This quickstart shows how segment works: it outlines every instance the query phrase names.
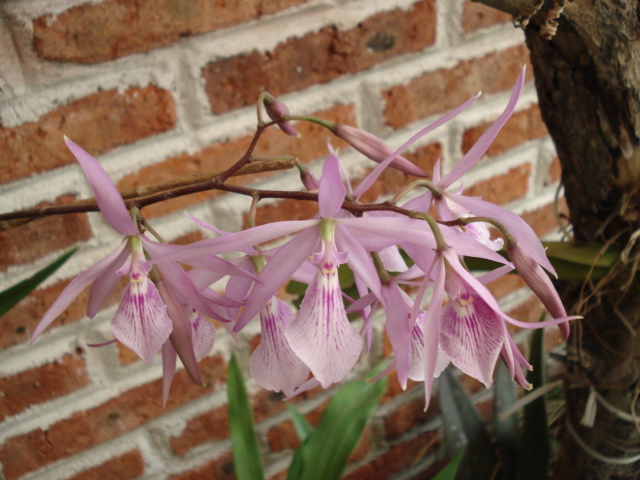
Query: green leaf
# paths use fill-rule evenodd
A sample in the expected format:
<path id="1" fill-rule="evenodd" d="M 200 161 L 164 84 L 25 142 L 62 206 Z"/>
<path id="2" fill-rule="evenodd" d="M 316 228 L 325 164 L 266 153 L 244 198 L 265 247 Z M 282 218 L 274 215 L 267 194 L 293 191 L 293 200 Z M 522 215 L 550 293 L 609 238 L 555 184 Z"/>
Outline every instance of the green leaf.
<path id="1" fill-rule="evenodd" d="M 500 422 L 499 417 L 502 412 L 510 408 L 515 402 L 515 394 L 514 383 L 508 369 L 504 363 L 500 362 L 498 366 L 494 388 L 494 404 L 495 434 L 498 451 L 501 463 L 501 477 L 504 479 L 510 479 L 514 478 L 517 461 L 519 435 L 517 414 L 512 414 L 504 420 Z"/>
<path id="2" fill-rule="evenodd" d="M 71 257 L 77 251 L 76 247 L 61 256 L 53 262 L 42 269 L 29 278 L 1 292 L 0 293 L 0 317 L 5 314 L 18 303 L 41 284 L 45 280 L 51 275 Z"/>
<path id="3" fill-rule="evenodd" d="M 450 463 L 433 478 L 433 480 L 454 480 L 465 451 L 466 450 L 462 449 Z"/>
<path id="4" fill-rule="evenodd" d="M 387 379 L 383 379 L 375 382 L 360 380 L 346 385 L 341 388 L 328 405 L 316 429 L 307 438 L 297 450 L 289 472 L 288 479 L 303 480 L 339 480 L 343 473 L 350 455 L 357 445 L 369 418 L 387 389 Z M 382 366 L 372 374 L 381 370 Z"/>
<path id="5" fill-rule="evenodd" d="M 521 442 L 515 480 L 544 480 L 549 478 L 550 447 L 546 411 L 546 403 L 543 395 L 525 406 Z M 536 388 L 542 387 L 546 380 L 546 368 L 544 350 L 544 329 L 536 329 L 532 335 L 530 362 L 533 367 L 533 371 L 529 372 L 527 376 L 528 381 Z"/>
<path id="6" fill-rule="evenodd" d="M 466 444 L 465 452 L 455 476 L 456 480 L 465 480 L 490 479 L 497 463 L 497 457 L 490 438 L 471 399 L 462 386 L 448 368 L 441 374 L 438 386 L 439 390 L 439 398 L 444 431 L 445 448 L 450 452 L 456 452 Z"/>
<path id="7" fill-rule="evenodd" d="M 582 265 L 588 267 L 595 266 L 593 267 L 609 269 L 619 259 L 621 251 L 618 247 L 612 246 L 605 249 L 603 244 L 595 243 L 578 244 L 571 242 L 542 242 L 546 249 L 546 253 L 552 262 L 556 259 L 570 263 L 574 265 Z"/>
<path id="8" fill-rule="evenodd" d="M 236 480 L 257 480 L 264 479 L 258 443 L 254 427 L 251 408 L 242 375 L 234 355 L 232 355 L 228 366 L 227 377 L 228 412 L 231 435 L 233 457 Z"/>
<path id="9" fill-rule="evenodd" d="M 292 416 L 292 421 L 297 434 L 301 442 L 304 442 L 308 437 L 314 430 L 310 423 L 307 420 L 292 404 L 287 404 L 288 408 Z"/>

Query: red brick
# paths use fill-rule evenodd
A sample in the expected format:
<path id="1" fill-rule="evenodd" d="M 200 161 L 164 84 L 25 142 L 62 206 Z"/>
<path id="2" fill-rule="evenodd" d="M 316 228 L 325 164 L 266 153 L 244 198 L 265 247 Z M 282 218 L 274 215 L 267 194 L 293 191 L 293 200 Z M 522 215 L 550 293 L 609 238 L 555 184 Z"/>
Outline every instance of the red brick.
<path id="1" fill-rule="evenodd" d="M 549 204 L 533 211 L 525 212 L 520 216 L 531 226 L 538 236 L 543 236 L 550 233 L 559 231 L 560 228 L 554 212 L 554 204 Z M 560 215 L 568 216 L 568 211 L 565 198 L 560 198 L 558 209 Z"/>
<path id="2" fill-rule="evenodd" d="M 427 412 L 424 412 L 425 401 L 424 395 L 401 405 L 395 410 L 389 414 L 384 418 L 385 434 L 385 439 L 392 440 L 405 434 L 409 431 L 423 424 L 427 421 L 435 417 L 439 414 L 439 408 L 435 405 L 431 404 Z"/>
<path id="3" fill-rule="evenodd" d="M 504 174 L 495 176 L 483 181 L 479 182 L 464 190 L 464 195 L 471 197 L 480 197 L 484 200 L 498 205 L 502 205 L 514 200 L 524 197 L 528 189 L 528 184 L 531 168 L 530 164 L 525 164 L 513 168 Z"/>
<path id="4" fill-rule="evenodd" d="M 140 452 L 136 450 L 134 450 L 114 458 L 100 465 L 84 471 L 68 480 L 132 480 L 140 477 L 144 474 L 145 466 L 145 461 Z"/>
<path id="5" fill-rule="evenodd" d="M 221 440 L 230 436 L 228 417 L 228 411 L 226 405 L 207 412 L 191 419 L 183 431 L 178 435 L 170 439 L 171 448 L 176 455 L 183 456 L 196 446 L 212 441 Z"/>
<path id="6" fill-rule="evenodd" d="M 432 44 L 435 39 L 435 21 L 434 0 L 420 0 L 408 11 L 396 10 L 373 15 L 350 30 L 342 31 L 334 26 L 328 26 L 319 31 L 310 33 L 300 38 L 292 38 L 280 44 L 273 51 L 262 53 L 256 51 L 208 64 L 203 71 L 212 112 L 219 114 L 254 103 L 260 90 L 267 90 L 274 95 L 280 95 L 330 81 L 340 76 L 362 71 L 393 57 L 420 50 Z"/>
<path id="7" fill-rule="evenodd" d="M 558 157 L 556 156 L 552 161 L 548 168 L 548 173 L 544 181 L 544 186 L 548 186 L 555 183 L 559 182 L 561 179 L 562 168 Z"/>
<path id="8" fill-rule="evenodd" d="M 539 108 L 536 104 L 526 110 L 514 113 L 503 127 L 487 151 L 486 155 L 493 156 L 501 154 L 530 140 L 542 137 L 549 134 L 541 118 Z M 492 124 L 492 120 L 481 125 L 471 128 L 464 132 L 462 142 L 462 149 L 465 153 L 472 147 L 488 127 Z"/>
<path id="9" fill-rule="evenodd" d="M 55 16 L 45 15 L 33 20 L 34 46 L 40 57 L 50 60 L 67 61 L 86 64 L 110 60 L 134 53 L 147 51 L 174 43 L 182 37 L 208 32 L 240 23 L 282 10 L 305 2 L 307 0 L 279 0 L 275 1 L 253 0 L 238 0 L 228 6 L 228 2 L 199 0 L 186 2 L 178 0 L 107 0 L 100 3 L 86 3 L 72 8 Z"/>
<path id="10" fill-rule="evenodd" d="M 4 466 L 4 474 L 11 480 L 59 459 L 68 457 L 140 426 L 153 419 L 171 411 L 184 404 L 211 393 L 219 383 L 224 382 L 226 378 L 226 371 L 222 357 L 212 357 L 201 361 L 200 366 L 205 387 L 194 385 L 184 369 L 176 373 L 166 408 L 162 409 L 162 379 L 146 384 L 124 393 L 104 404 L 86 411 L 77 412 L 70 417 L 52 425 L 45 430 L 39 428 L 23 435 L 10 438 L 0 448 L 0 461 Z"/>
<path id="11" fill-rule="evenodd" d="M 524 322 L 534 323 L 539 321 L 542 315 L 545 310 L 540 301 L 534 294 L 525 301 L 516 307 L 506 312 L 511 317 Z"/>
<path id="12" fill-rule="evenodd" d="M 511 16 L 498 10 L 470 0 L 466 0 L 464 6 L 462 17 L 462 25 L 464 33 L 470 33 L 480 29 L 500 24 L 511 22 Z"/>
<path id="13" fill-rule="evenodd" d="M 236 480 L 233 462 L 232 452 L 228 451 L 211 461 L 192 470 L 170 477 L 170 480 Z"/>
<path id="14" fill-rule="evenodd" d="M 435 449 L 438 444 L 438 433 L 433 431 L 427 432 L 399 445 L 393 447 L 386 452 L 369 463 L 352 472 L 344 477 L 344 480 L 386 480 L 395 474 L 411 467 L 423 457 Z"/>
<path id="15" fill-rule="evenodd" d="M 0 349 L 9 346 L 28 341 L 31 334 L 44 314 L 71 280 L 65 280 L 54 285 L 31 293 L 2 318 L 3 327 L 0 331 Z M 87 288 L 64 310 L 49 329 L 59 325 L 77 321 L 85 317 L 90 288 Z M 105 303 L 105 308 L 119 302 L 127 279 L 123 278 Z"/>
<path id="16" fill-rule="evenodd" d="M 242 157 L 250 145 L 253 135 L 246 135 L 229 141 L 213 144 L 194 154 L 185 154 L 170 158 L 162 163 L 143 168 L 134 174 L 124 177 L 118 184 L 118 189 L 123 189 L 160 182 L 174 177 L 214 171 L 229 167 Z M 327 155 L 327 139 L 331 138 L 332 144 L 337 148 L 345 146 L 345 143 L 333 137 L 321 126 L 305 122 L 297 123 L 296 128 L 303 137 L 295 138 L 287 136 L 275 128 L 268 129 L 262 136 L 253 155 L 257 158 L 271 158 L 283 155 L 294 155 L 303 162 L 317 159 Z M 150 218 L 180 210 L 196 203 L 205 201 L 221 194 L 221 192 L 209 191 L 189 195 L 146 207 L 143 211 L 145 217 Z M 355 124 L 355 114 L 353 105 L 336 105 L 328 109 L 312 114 L 330 121 L 351 124 Z M 254 175 L 230 178 L 228 183 L 236 185 L 248 185 L 259 179 L 265 179 L 279 172 L 270 172 Z"/>
<path id="17" fill-rule="evenodd" d="M 508 274 L 486 285 L 495 298 L 499 299 L 511 293 L 512 293 L 526 285 L 520 276 L 516 274 Z"/>
<path id="18" fill-rule="evenodd" d="M 43 217 L 37 220 L 0 233 L 0 271 L 6 270 L 9 266 L 29 263 L 49 253 L 69 247 L 83 240 L 88 240 L 91 236 L 91 230 L 85 214 L 72 214 Z M 73 201 L 75 197 L 71 196 L 63 196 L 52 203 L 58 205 Z"/>
<path id="19" fill-rule="evenodd" d="M 89 382 L 83 351 L 79 349 L 76 353 L 65 355 L 59 360 L 33 369 L 0 379 L 0 421 L 9 416 L 14 415 L 33 405 L 45 402 L 67 394 L 86 386 Z"/>
<path id="20" fill-rule="evenodd" d="M 108 151 L 116 147 L 172 129 L 176 120 L 175 104 L 170 93 L 155 86 L 149 86 L 144 88 L 132 87 L 120 93 L 116 90 L 100 91 L 60 107 L 40 117 L 37 121 L 26 123 L 16 127 L 0 127 L 0 183 L 24 177 L 75 162 L 74 158 L 65 145 L 63 139 L 64 133 L 94 156 Z"/>
<path id="21" fill-rule="evenodd" d="M 529 53 L 526 46 L 522 45 L 470 60 L 461 62 L 452 68 L 426 73 L 402 85 L 397 85 L 381 93 L 387 104 L 384 111 L 386 123 L 394 128 L 399 128 L 419 119 L 439 112 L 443 112 L 461 104 L 481 90 L 489 94 L 512 88 L 523 65 L 529 64 Z M 527 79 L 532 78 L 532 69 L 530 66 L 527 70 Z"/>

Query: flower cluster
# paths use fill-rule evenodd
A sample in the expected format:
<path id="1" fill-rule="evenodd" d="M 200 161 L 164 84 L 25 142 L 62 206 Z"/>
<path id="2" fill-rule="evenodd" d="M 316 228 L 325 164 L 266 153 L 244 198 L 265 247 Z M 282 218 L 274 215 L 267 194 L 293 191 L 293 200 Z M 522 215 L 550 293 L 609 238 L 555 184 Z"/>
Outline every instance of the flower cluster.
<path id="1" fill-rule="evenodd" d="M 528 388 L 521 367 L 531 368 L 516 347 L 507 327 L 537 328 L 557 324 L 565 337 L 569 335 L 568 317 L 545 270 L 555 273 L 534 231 L 519 217 L 504 208 L 448 190 L 480 159 L 515 108 L 525 78 L 522 71 L 506 109 L 448 175 L 443 176 L 437 163 L 432 180 L 419 180 L 413 187 L 427 190 L 401 205 L 404 192 L 385 208 L 359 210 L 361 195 L 373 184 L 385 168 L 396 168 L 418 176 L 426 174 L 400 154 L 419 137 L 453 118 L 474 101 L 475 97 L 416 134 L 395 152 L 374 136 L 351 127 L 336 125 L 330 130 L 379 165 L 354 189 L 349 183 L 337 155 L 332 151 L 324 162 L 320 179 L 305 171 L 302 180 L 308 191 L 317 191 L 318 214 L 310 220 L 276 222 L 229 234 L 194 218 L 194 222 L 218 235 L 181 248 L 149 240 L 131 216 L 116 189 L 95 159 L 67 139 L 67 144 L 86 173 L 107 223 L 124 238 L 119 248 L 72 281 L 42 319 L 31 339 L 35 339 L 86 285 L 93 283 L 87 313 L 91 317 L 97 313 L 123 274 L 130 279 L 111 324 L 114 337 L 137 353 L 148 365 L 162 349 L 166 400 L 178 355 L 195 382 L 201 383 L 197 362 L 211 351 L 215 332 L 205 316 L 222 322 L 234 334 L 258 316 L 263 335 L 250 360 L 252 377 L 263 387 L 291 396 L 318 385 L 325 388 L 344 379 L 371 344 L 373 315 L 380 306 L 386 314 L 385 330 L 393 351 L 393 362 L 385 373 L 394 368 L 403 388 L 409 379 L 424 381 L 427 406 L 433 380 L 450 363 L 490 387 L 497 358 L 503 359 L 516 382 Z M 503 311 L 485 285 L 515 268 L 550 311 L 554 319 L 532 325 L 512 318 Z M 297 314 L 275 294 L 291 278 L 309 285 Z M 263 98 L 268 115 L 289 134 L 295 135 L 286 106 L 267 95 Z M 353 273 L 359 297 L 353 300 L 342 292 L 337 268 L 344 263 Z M 479 277 L 467 271 L 464 257 L 487 259 L 501 266 Z M 490 238 L 487 221 L 503 231 L 510 262 L 497 252 L 504 242 Z M 208 288 L 211 284 L 228 275 L 225 296 Z M 360 312 L 363 318 L 358 329 L 348 320 L 347 312 Z M 412 299 L 401 286 L 409 283 L 418 289 Z M 241 256 L 227 262 L 219 256 L 239 251 Z M 411 261 L 410 268 L 399 253 L 401 249 Z M 186 273 L 178 263 L 195 266 Z M 268 247 L 279 239 L 279 247 Z"/>

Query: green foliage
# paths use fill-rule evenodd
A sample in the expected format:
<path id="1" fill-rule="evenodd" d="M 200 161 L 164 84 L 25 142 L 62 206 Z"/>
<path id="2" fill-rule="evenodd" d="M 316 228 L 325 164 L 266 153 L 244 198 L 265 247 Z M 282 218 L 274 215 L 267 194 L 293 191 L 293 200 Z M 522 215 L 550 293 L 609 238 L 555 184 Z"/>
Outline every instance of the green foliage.
<path id="1" fill-rule="evenodd" d="M 460 463 L 466 450 L 462 449 L 447 466 L 440 471 L 432 480 L 454 480 L 456 476 Z"/>
<path id="2" fill-rule="evenodd" d="M 448 368 L 442 374 L 439 381 L 439 396 L 444 432 L 444 438 L 445 446 L 449 452 L 457 452 L 464 447 L 466 447 L 455 476 L 455 480 L 478 480 L 491 478 L 498 460 L 490 437 L 471 399 L 462 386 Z"/>
<path id="3" fill-rule="evenodd" d="M 549 478 L 549 471 L 550 449 L 546 410 L 546 403 L 543 395 L 525 406 L 521 442 L 519 452 L 519 458 L 515 480 L 544 480 Z M 528 373 L 527 380 L 536 388 L 542 387 L 546 381 L 546 370 L 544 348 L 544 329 L 534 330 L 531 341 L 531 354 L 529 360 L 534 370 Z"/>
<path id="4" fill-rule="evenodd" d="M 368 420 L 386 391 L 388 381 L 384 378 L 375 382 L 360 380 L 343 386 L 328 405 L 316 429 L 309 432 L 307 424 L 302 428 L 304 439 L 294 456 L 288 475 L 288 480 L 337 480 L 341 478 L 350 455 L 357 445 L 361 437 Z M 379 373 L 379 368 L 371 374 Z M 297 413 L 299 422 L 301 416 Z"/>
<path id="5" fill-rule="evenodd" d="M 601 279 L 619 259 L 621 250 L 613 245 L 605 249 L 604 245 L 593 243 L 580 245 L 570 242 L 543 242 L 548 257 L 558 274 L 558 279 L 564 281 L 583 281 L 588 278 L 595 280 Z M 489 260 L 467 257 L 464 262 L 472 270 L 492 270 L 500 265 Z M 501 249 L 500 254 L 507 258 L 506 251 Z"/>
<path id="6" fill-rule="evenodd" d="M 61 256 L 53 262 L 42 269 L 29 278 L 1 292 L 0 293 L 0 317 L 4 315 L 30 293 L 34 290 L 61 266 L 76 252 L 77 248 L 74 248 Z"/>
<path id="7" fill-rule="evenodd" d="M 510 479 L 514 478 L 518 457 L 518 448 L 519 436 L 518 417 L 515 413 L 510 415 L 503 420 L 500 420 L 501 413 L 509 409 L 515 402 L 515 394 L 514 383 L 508 369 L 504 363 L 500 362 L 497 369 L 494 387 L 494 405 L 495 433 L 496 443 L 501 465 L 501 477 L 504 479 Z"/>
<path id="8" fill-rule="evenodd" d="M 234 466 L 237 480 L 257 480 L 264 479 L 258 443 L 254 427 L 251 408 L 241 372 L 234 355 L 233 354 L 228 366 L 227 376 L 228 412 L 231 436 Z"/>

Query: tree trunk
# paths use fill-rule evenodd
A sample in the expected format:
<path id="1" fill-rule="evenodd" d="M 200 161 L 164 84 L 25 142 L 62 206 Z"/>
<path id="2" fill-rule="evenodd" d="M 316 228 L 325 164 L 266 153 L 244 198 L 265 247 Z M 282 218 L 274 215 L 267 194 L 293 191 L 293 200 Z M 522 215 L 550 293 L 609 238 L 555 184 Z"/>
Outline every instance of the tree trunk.
<path id="1" fill-rule="evenodd" d="M 540 25 L 545 16 L 544 8 L 526 28 L 526 39 L 531 55 L 542 116 L 555 143 L 562 167 L 562 176 L 574 237 L 577 242 L 593 241 L 626 248 L 624 259 L 604 282 L 585 285 L 567 285 L 563 294 L 566 305 L 586 318 L 575 323 L 567 347 L 566 408 L 565 423 L 561 429 L 561 446 L 554 467 L 554 479 L 631 479 L 640 477 L 640 451 L 640 424 L 633 421 L 640 388 L 640 285 L 634 268 L 640 257 L 639 203 L 640 187 L 640 2 L 636 0 L 578 0 L 566 4 L 555 35 L 550 41 L 540 37 Z M 594 424 L 591 428 L 580 425 L 592 388 L 625 416 L 611 413 L 599 401 Z M 511 13 L 520 0 L 509 0 Z M 479 0 L 490 6 L 493 0 Z"/>

